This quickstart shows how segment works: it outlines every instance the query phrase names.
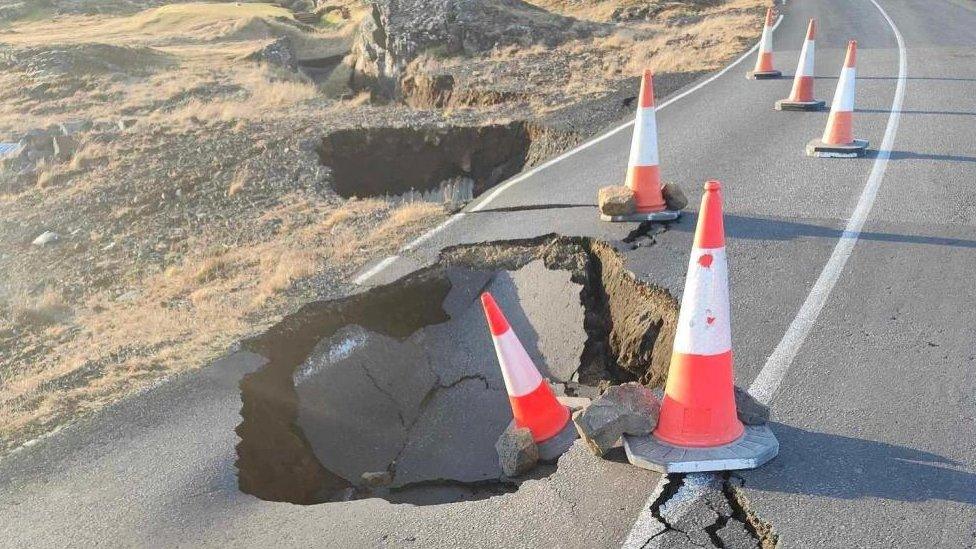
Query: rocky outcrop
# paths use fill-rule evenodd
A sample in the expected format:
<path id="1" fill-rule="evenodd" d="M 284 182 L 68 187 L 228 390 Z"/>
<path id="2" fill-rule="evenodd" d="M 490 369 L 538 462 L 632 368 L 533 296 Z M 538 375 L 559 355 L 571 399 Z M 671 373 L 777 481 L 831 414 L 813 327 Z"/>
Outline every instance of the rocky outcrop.
<path id="1" fill-rule="evenodd" d="M 389 98 L 400 98 L 402 80 L 410 63 L 423 53 L 436 58 L 488 51 L 494 47 L 515 44 L 528 45 L 536 43 L 555 45 L 586 30 L 588 24 L 547 12 L 520 0 L 371 0 L 371 10 L 363 22 L 353 48 L 356 87 L 369 87 Z"/>

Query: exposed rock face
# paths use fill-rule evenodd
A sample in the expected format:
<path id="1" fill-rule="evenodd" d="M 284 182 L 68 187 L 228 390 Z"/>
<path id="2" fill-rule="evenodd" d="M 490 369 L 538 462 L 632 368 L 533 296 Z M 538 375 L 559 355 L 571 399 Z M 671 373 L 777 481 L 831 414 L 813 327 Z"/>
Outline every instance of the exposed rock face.
<path id="1" fill-rule="evenodd" d="M 582 411 L 574 414 L 573 420 L 581 437 L 594 454 L 601 456 L 616 444 L 624 434 L 635 435 L 646 435 L 654 429 L 658 420 L 660 409 L 660 402 L 651 390 L 637 383 L 628 383 L 622 385 L 612 386 L 603 394 Z"/>
<path id="2" fill-rule="evenodd" d="M 262 62 L 281 67 L 292 69 L 297 68 L 297 61 L 291 41 L 286 37 L 281 37 L 269 43 L 263 47 L 243 57 L 246 61 Z"/>
<path id="3" fill-rule="evenodd" d="M 497 46 L 516 44 L 528 45 L 539 42 L 554 45 L 586 29 L 587 24 L 546 12 L 520 0 L 372 0 L 372 9 L 363 23 L 353 49 L 357 86 L 373 88 L 387 97 L 398 98 L 401 91 L 400 86 L 409 63 L 425 52 L 433 56 L 450 56 L 483 52 Z"/>
<path id="4" fill-rule="evenodd" d="M 601 213 L 609 216 L 615 216 L 628 215 L 634 213 L 636 209 L 636 205 L 634 193 L 627 186 L 608 186 L 600 189 L 598 195 L 598 200 L 599 208 Z"/>
<path id="5" fill-rule="evenodd" d="M 534 468 L 539 458 L 539 450 L 533 439 L 530 429 L 516 427 L 513 421 L 499 437 L 495 445 L 498 456 L 500 466 L 506 476 L 512 477 L 521 475 Z"/>

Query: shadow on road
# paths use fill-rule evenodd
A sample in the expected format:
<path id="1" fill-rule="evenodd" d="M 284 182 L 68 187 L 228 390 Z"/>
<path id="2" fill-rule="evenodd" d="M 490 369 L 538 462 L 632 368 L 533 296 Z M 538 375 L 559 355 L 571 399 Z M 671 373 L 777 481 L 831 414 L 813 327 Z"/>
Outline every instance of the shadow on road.
<path id="1" fill-rule="evenodd" d="M 899 113 L 904 115 L 907 114 L 951 116 L 976 116 L 976 112 L 948 111 L 930 111 L 908 110 L 900 110 Z M 868 113 L 887 114 L 893 111 L 889 109 L 869 109 L 855 108 L 855 112 L 860 113 Z"/>
<path id="2" fill-rule="evenodd" d="M 792 240 L 800 238 L 821 238 L 838 239 L 845 235 L 846 231 L 838 228 L 786 220 L 743 216 L 726 213 L 724 217 L 726 235 L 733 238 L 768 240 Z M 976 241 L 949 237 L 903 234 L 865 230 L 857 236 L 861 240 L 899 243 L 932 245 L 976 249 Z M 697 212 L 687 212 L 681 222 L 671 224 L 669 230 L 683 232 L 693 232 L 697 219 Z"/>
<path id="3" fill-rule="evenodd" d="M 976 163 L 976 157 L 972 156 L 933 154 L 912 152 L 908 151 L 899 151 L 895 150 L 890 153 L 890 160 L 930 160 L 950 162 L 959 162 Z M 874 156 L 877 155 L 876 151 L 872 151 Z M 868 156 L 871 157 L 870 153 Z"/>
<path id="4" fill-rule="evenodd" d="M 741 474 L 749 488 L 774 492 L 803 494 L 844 499 L 875 498 L 913 502 L 931 500 L 944 500 L 976 505 L 976 475 L 960 469 L 961 464 L 939 455 L 903 446 L 806 430 L 773 422 L 771 426 L 781 445 L 780 455 L 761 469 Z"/>

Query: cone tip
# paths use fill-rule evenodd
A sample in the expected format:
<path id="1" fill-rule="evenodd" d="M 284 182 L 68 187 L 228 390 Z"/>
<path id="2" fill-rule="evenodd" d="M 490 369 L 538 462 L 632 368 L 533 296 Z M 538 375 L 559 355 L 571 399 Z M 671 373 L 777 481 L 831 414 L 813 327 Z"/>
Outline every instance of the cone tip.
<path id="1" fill-rule="evenodd" d="M 704 188 L 705 192 L 713 192 L 721 190 L 721 183 L 716 180 L 710 180 L 705 183 Z"/>
<path id="2" fill-rule="evenodd" d="M 845 67 L 854 67 L 856 63 L 857 42 L 858 41 L 854 40 L 849 41 L 845 62 Z"/>
<path id="3" fill-rule="evenodd" d="M 483 307 L 489 326 L 491 332 L 494 337 L 502 334 L 509 330 L 509 325 L 505 317 L 498 306 L 493 297 L 488 291 L 481 294 L 481 300 Z"/>
<path id="4" fill-rule="evenodd" d="M 816 26 L 815 19 L 810 18 L 808 26 L 807 36 L 807 40 L 815 40 Z"/>
<path id="5" fill-rule="evenodd" d="M 644 69 L 642 77 L 641 88 L 640 107 L 643 108 L 654 107 L 655 101 L 653 87 L 653 72 L 649 69 Z"/>
<path id="6" fill-rule="evenodd" d="M 769 27 L 770 26 L 772 25 L 773 21 L 773 9 L 772 7 L 768 7 L 766 13 L 765 22 L 765 26 Z"/>

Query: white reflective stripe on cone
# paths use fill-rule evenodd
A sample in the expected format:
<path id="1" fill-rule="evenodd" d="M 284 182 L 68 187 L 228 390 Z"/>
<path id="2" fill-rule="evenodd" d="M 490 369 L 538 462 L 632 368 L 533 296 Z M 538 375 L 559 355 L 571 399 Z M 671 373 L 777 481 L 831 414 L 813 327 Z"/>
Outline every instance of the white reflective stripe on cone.
<path id="1" fill-rule="evenodd" d="M 764 26 L 762 33 L 760 48 L 760 51 L 768 53 L 772 51 L 772 30 L 770 27 Z"/>
<path id="2" fill-rule="evenodd" d="M 629 166 L 654 166 L 659 164 L 659 158 L 657 142 L 656 114 L 654 107 L 638 108 L 629 161 Z"/>
<path id="3" fill-rule="evenodd" d="M 715 355 L 725 353 L 731 349 L 730 315 L 727 261 L 725 247 L 720 248 L 693 248 L 690 259 L 673 348 L 675 352 L 699 355 Z"/>
<path id="4" fill-rule="evenodd" d="M 509 396 L 518 397 L 532 392 L 543 382 L 542 378 L 522 345 L 510 327 L 506 332 L 493 338 L 493 341 Z"/>
<path id="5" fill-rule="evenodd" d="M 854 67 L 844 67 L 839 78 L 838 86 L 832 104 L 832 110 L 837 111 L 845 111 L 850 112 L 854 110 L 856 71 Z"/>
<path id="6" fill-rule="evenodd" d="M 797 74 L 804 76 L 814 76 L 814 66 L 815 48 L 814 41 L 806 40 L 803 45 L 797 70 Z"/>

